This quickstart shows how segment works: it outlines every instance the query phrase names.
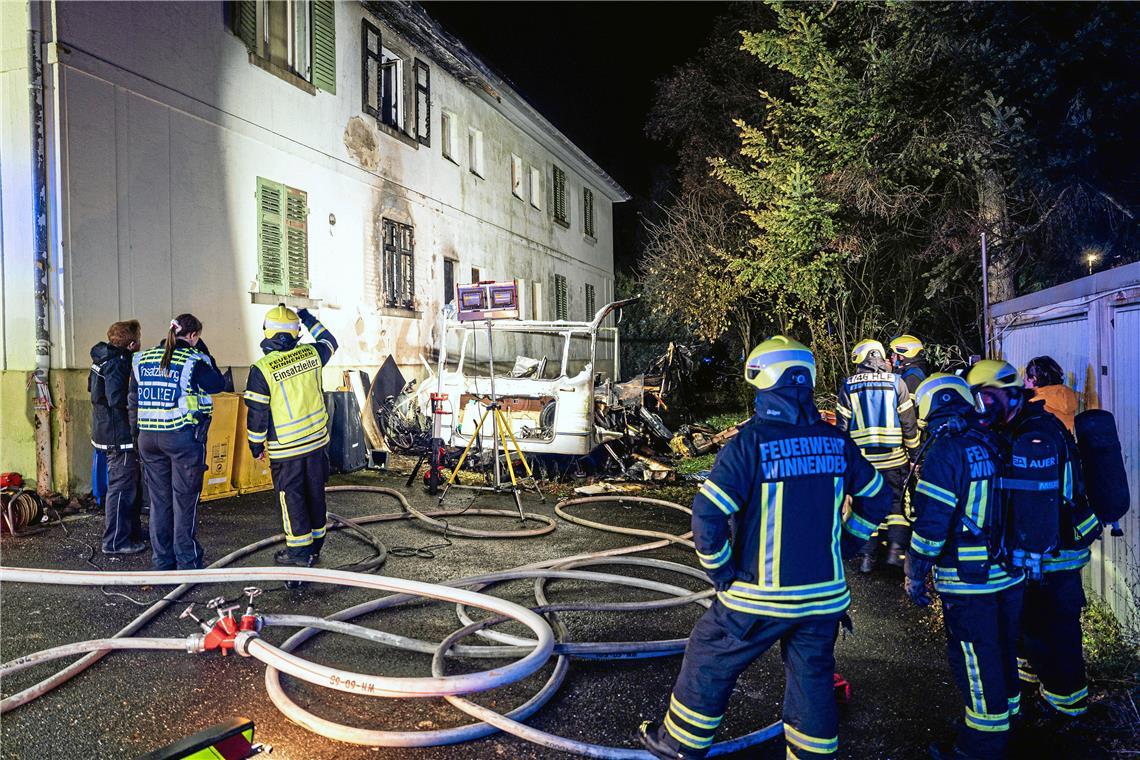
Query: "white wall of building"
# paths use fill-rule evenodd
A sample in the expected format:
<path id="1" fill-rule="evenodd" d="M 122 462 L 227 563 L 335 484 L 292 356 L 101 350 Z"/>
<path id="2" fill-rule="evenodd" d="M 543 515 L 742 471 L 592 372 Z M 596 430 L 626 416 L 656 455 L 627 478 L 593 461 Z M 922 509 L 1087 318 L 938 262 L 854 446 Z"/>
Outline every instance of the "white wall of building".
<path id="1" fill-rule="evenodd" d="M 541 211 L 510 194 L 510 155 L 518 155 L 549 179 L 553 153 L 501 114 L 489 97 L 459 82 L 431 60 L 431 147 L 411 145 L 386 133 L 361 108 L 361 19 L 369 14 L 357 3 L 337 3 L 337 93 L 310 93 L 251 63 L 244 44 L 229 31 L 223 3 L 58 3 L 57 102 L 61 170 L 58 291 L 53 326 L 57 367 L 86 367 L 88 349 L 114 320 L 134 317 L 143 321 L 146 343 L 161 339 L 171 315 L 194 311 L 206 323 L 205 339 L 221 364 L 242 367 L 257 357 L 264 305 L 250 302 L 257 273 L 255 179 L 261 176 L 308 192 L 310 297 L 322 301 L 319 316 L 342 342 L 337 364 L 374 367 L 393 354 L 401 365 L 416 366 L 432 347 L 432 326 L 441 303 L 443 258 L 457 259 L 456 280 L 463 283 L 476 266 L 484 279 L 517 277 L 542 282 L 547 315 L 552 314 L 553 273 L 568 277 L 570 318 L 584 318 L 584 284 L 595 286 L 598 307 L 612 295 L 612 212 L 599 178 L 587 179 L 583 168 L 559 162 L 568 175 L 570 227 L 552 222 L 547 186 Z M 376 308 L 365 279 L 380 251 L 380 218 L 390 218 L 415 226 L 417 314 L 406 316 Z M 456 114 L 459 124 L 458 165 L 441 156 L 440 115 L 444 109 Z M 470 172 L 466 135 L 472 125 L 484 133 L 486 179 Z M 588 240 L 582 231 L 581 193 L 584 182 L 594 190 L 597 240 Z M 397 35 L 373 18 L 389 41 Z"/>

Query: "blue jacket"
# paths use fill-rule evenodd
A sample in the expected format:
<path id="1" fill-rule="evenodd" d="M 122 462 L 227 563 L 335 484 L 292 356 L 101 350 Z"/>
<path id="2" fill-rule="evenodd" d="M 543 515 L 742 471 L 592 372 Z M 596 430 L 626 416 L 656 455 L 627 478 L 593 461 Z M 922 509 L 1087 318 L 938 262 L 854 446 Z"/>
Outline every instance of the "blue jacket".
<path id="1" fill-rule="evenodd" d="M 1001 523 L 999 496 L 996 488 L 999 464 L 996 439 L 990 434 L 972 428 L 959 433 L 935 432 L 922 463 L 921 475 L 912 498 L 912 506 L 916 515 L 911 543 L 912 551 L 935 562 L 934 577 L 936 590 L 945 594 L 977 594 L 994 593 L 1011 587 L 1024 580 L 1021 571 L 1011 573 L 991 554 L 998 542 L 993 534 Z M 931 418 L 929 430 L 938 431 L 945 418 Z"/>
<path id="2" fill-rule="evenodd" d="M 913 402 L 905 380 L 887 369 L 861 364 L 858 372 L 841 383 L 838 393 L 836 424 L 839 429 L 849 431 L 852 438 L 870 462 L 878 469 L 890 469 L 906 465 L 908 460 L 907 450 L 918 448 L 919 434 Z"/>
<path id="3" fill-rule="evenodd" d="M 698 558 L 718 590 L 718 598 L 728 609 L 759 615 L 786 618 L 839 614 L 850 605 L 842 559 L 854 555 L 889 511 L 892 497 L 882 478 L 845 433 L 819 420 L 798 424 L 771 421 L 757 413 L 719 455 L 709 477 L 693 501 L 692 529 Z M 842 516 L 846 496 L 854 497 L 853 510 Z M 735 541 L 730 540 L 730 523 L 736 519 Z"/>

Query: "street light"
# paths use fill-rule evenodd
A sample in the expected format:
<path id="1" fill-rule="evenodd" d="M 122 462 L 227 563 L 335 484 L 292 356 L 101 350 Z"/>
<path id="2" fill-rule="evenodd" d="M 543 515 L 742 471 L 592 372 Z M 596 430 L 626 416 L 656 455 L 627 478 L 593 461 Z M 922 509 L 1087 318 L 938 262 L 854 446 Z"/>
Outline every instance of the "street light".
<path id="1" fill-rule="evenodd" d="M 1096 252 L 1089 250 L 1085 256 L 1088 267 L 1088 272 L 1090 276 L 1093 272 L 1093 267 L 1095 263 L 1100 259 Z"/>

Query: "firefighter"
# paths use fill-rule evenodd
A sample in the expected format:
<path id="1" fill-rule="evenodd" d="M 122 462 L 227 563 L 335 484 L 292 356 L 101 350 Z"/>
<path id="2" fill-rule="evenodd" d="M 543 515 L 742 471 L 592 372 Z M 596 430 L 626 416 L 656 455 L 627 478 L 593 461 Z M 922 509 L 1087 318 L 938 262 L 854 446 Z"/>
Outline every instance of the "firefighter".
<path id="1" fill-rule="evenodd" d="M 336 350 L 337 342 L 328 330 L 306 309 L 295 311 L 281 304 L 268 312 L 263 323 L 264 340 L 260 344 L 265 355 L 251 366 L 244 396 L 247 406 L 248 443 L 253 457 L 264 460 L 267 453 L 286 538 L 286 548 L 275 553 L 274 560 L 279 565 L 311 566 L 318 561 L 326 532 L 326 511 L 325 488 L 330 468 L 327 450 L 329 441 L 328 420 L 324 399 L 321 372 Z M 299 343 L 302 322 L 315 343 Z"/>
<path id="2" fill-rule="evenodd" d="M 1030 583 L 1026 591 L 1022 619 L 1021 655 L 1018 662 L 1022 681 L 1031 686 L 1039 683 L 1039 693 L 1054 715 L 1074 717 L 1086 712 L 1088 691 L 1083 659 L 1080 615 L 1086 601 L 1079 571 L 1090 561 L 1090 544 L 1100 536 L 1103 527 L 1087 503 L 1075 441 L 1061 422 L 1045 410 L 1043 402 L 1028 395 L 1015 367 L 1001 360 L 981 360 L 967 374 L 982 421 L 998 434 L 1004 468 L 1023 464 L 1015 461 L 1011 450 L 1022 441 L 1048 444 L 1056 457 L 1054 479 L 1026 483 L 1023 478 L 1002 478 L 1003 498 L 1009 498 L 1009 491 L 1027 491 L 1037 498 L 1047 498 L 1060 515 L 1056 549 L 1042 558 L 1043 581 Z"/>
<path id="3" fill-rule="evenodd" d="M 891 355 L 891 363 L 895 372 L 901 376 L 906 383 L 909 392 L 913 396 L 920 383 L 927 378 L 930 373 L 924 356 L 924 346 L 918 338 L 909 334 L 903 334 L 892 339 L 889 344 Z"/>
<path id="4" fill-rule="evenodd" d="M 878 529 L 879 538 L 871 537 L 861 551 L 860 573 L 870 573 L 874 568 L 881 539 L 885 532 L 888 543 L 887 563 L 901 568 L 910 537 L 910 523 L 905 513 L 904 490 L 910 458 L 918 450 L 919 434 L 913 404 L 907 385 L 901 377 L 892 373 L 886 358 L 887 352 L 878 340 L 861 340 L 852 350 L 851 361 L 858 366 L 856 372 L 841 383 L 838 394 L 836 422 L 839 429 L 848 431 L 867 459 L 882 475 L 892 496 L 892 505 L 885 524 Z"/>
<path id="5" fill-rule="evenodd" d="M 1030 360 L 1026 366 L 1025 377 L 1025 386 L 1033 390 L 1033 398 L 1043 401 L 1045 409 L 1059 419 L 1072 434 L 1075 430 L 1075 418 L 1080 402 L 1078 394 L 1064 384 L 1064 373 L 1059 364 L 1049 356 L 1039 356 Z"/>
<path id="6" fill-rule="evenodd" d="M 925 579 L 933 568 L 935 587 L 942 599 L 950 666 L 965 703 L 964 717 L 953 746 L 932 745 L 932 757 L 998 759 L 1006 756 L 1011 718 L 1019 713 L 1020 697 L 1016 649 L 1025 578 L 1020 570 L 1004 568 L 1001 562 L 1001 514 L 995 492 L 998 475 L 998 457 L 995 439 L 972 420 L 973 400 L 968 383 L 960 377 L 937 373 L 919 384 L 916 395 L 919 416 L 930 435 L 914 497 L 914 530 L 905 564 L 906 590 L 917 606 L 929 605 Z"/>
<path id="7" fill-rule="evenodd" d="M 202 567 L 204 552 L 196 538 L 197 508 L 206 466 L 205 444 L 212 411 L 211 394 L 223 391 L 226 383 L 201 337 L 203 325 L 194 315 L 185 312 L 171 321 L 167 337 L 161 345 L 134 354 L 128 408 L 138 432 L 138 449 L 150 500 L 150 534 L 154 568 L 159 571 L 197 569 Z"/>
<path id="8" fill-rule="evenodd" d="M 813 400 L 815 361 L 810 349 L 779 334 L 758 345 L 748 357 L 744 377 L 757 388 L 754 416 L 721 453 L 692 505 L 692 530 L 697 556 L 717 591 L 716 600 L 692 630 L 680 672 L 663 721 L 645 721 L 638 730 L 641 743 L 658 758 L 701 758 L 707 753 L 739 674 L 777 641 L 781 642 L 786 679 L 783 719 L 788 755 L 796 758 L 835 756 L 838 747 L 836 703 L 833 690 L 834 648 L 838 625 L 850 603 L 842 559 L 856 553 L 889 510 L 890 496 L 881 477 L 846 434 L 821 421 Z M 841 518 L 845 497 L 853 496 L 853 509 Z"/>

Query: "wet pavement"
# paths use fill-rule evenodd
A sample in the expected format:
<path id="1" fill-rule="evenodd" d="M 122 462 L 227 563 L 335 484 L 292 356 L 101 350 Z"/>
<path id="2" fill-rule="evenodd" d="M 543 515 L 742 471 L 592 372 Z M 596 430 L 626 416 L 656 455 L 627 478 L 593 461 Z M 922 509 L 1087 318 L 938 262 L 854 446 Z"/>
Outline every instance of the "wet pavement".
<path id="1" fill-rule="evenodd" d="M 0 758 L 134 757 L 237 715 L 255 720 L 257 740 L 270 745 L 277 760 L 341 758 L 543 758 L 563 755 L 502 734 L 463 745 L 422 749 L 372 748 L 339 743 L 313 734 L 283 717 L 266 696 L 263 665 L 252 659 L 166 652 L 115 652 L 69 683 L 0 719 Z M 936 612 L 915 609 L 901 592 L 901 576 L 886 572 L 852 579 L 856 635 L 837 644 L 838 669 L 852 684 L 855 698 L 841 713 L 841 758 L 919 758 L 931 741 L 950 739 L 961 705 L 945 661 L 945 643 Z M 633 661 L 573 662 L 563 688 L 529 723 L 549 732 L 597 743 L 634 747 L 632 733 L 642 720 L 661 716 L 681 660 L 677 657 Z M 103 595 L 98 588 L 4 584 L 0 605 L 0 656 L 4 661 L 59 644 L 111 635 L 144 609 L 120 597 Z M 381 574 L 434 582 L 509 568 L 535 561 L 642 542 L 634 538 L 559 522 L 554 534 L 524 541 L 455 538 L 432 559 L 390 556 Z M 286 690 L 297 702 L 321 716 L 362 727 L 401 730 L 439 729 L 467 723 L 468 719 L 440 699 L 396 700 L 347 695 L 285 677 Z M 280 530 L 279 513 L 269 492 L 205 503 L 201 508 L 199 536 L 209 561 Z M 67 521 L 68 537 L 58 525 L 34 537 L 4 537 L 0 547 L 5 565 L 85 570 L 91 544 L 98 544 L 103 518 L 87 513 Z M 562 615 L 575 641 L 636 640 L 685 637 L 700 611 L 690 606 L 638 613 L 569 613 Z M 430 658 L 326 633 L 307 643 L 299 653 L 322 664 L 384 675 L 428 675 Z M 773 650 L 744 673 L 730 704 L 721 737 L 735 736 L 778 720 L 783 688 L 782 663 Z M 264 612 L 326 615 L 377 596 L 375 592 L 341 587 L 310 587 L 295 592 L 268 584 L 258 606 Z M 452 604 L 420 603 L 360 618 L 355 622 L 418 638 L 439 640 L 459 627 Z M 679 533 L 687 529 L 683 515 L 668 509 L 610 503 L 577 507 L 574 513 L 603 522 Z M 551 602 L 652 599 L 653 593 L 556 580 L 547 587 Z M 395 499 L 371 493 L 332 493 L 328 508 L 348 517 L 399 511 Z M 440 544 L 439 534 L 410 521 L 377 524 L 369 528 L 389 547 Z M 551 672 L 551 665 L 517 684 L 473 697 L 478 702 L 504 712 L 528 699 Z M 331 532 L 321 562 L 329 568 L 367 558 L 369 547 L 345 535 Z M 359 474 L 337 480 L 401 488 L 419 509 L 436 509 L 436 500 L 394 475 Z M 174 605 L 141 632 L 141 636 L 183 637 L 195 629 L 177 616 L 183 605 Z M 61 661 L 29 669 L 3 681 L 3 695 L 11 695 L 62 668 Z M 695 579 L 654 570 L 600 567 L 592 569 L 636 574 L 695 589 Z M 533 582 L 521 581 L 498 586 L 493 593 L 533 606 Z M 148 555 L 113 560 L 97 553 L 92 560 L 103 569 L 146 570 Z M 1103 757 L 1062 737 L 1049 745 L 1053 757 Z M 199 586 L 185 597 L 202 602 L 216 595 L 239 596 L 240 584 Z M 691 551 L 671 547 L 644 555 L 696 565 Z M 149 603 L 161 595 L 159 589 L 109 588 Z M 510 498 L 478 493 L 477 507 L 511 508 Z M 748 758 L 783 758 L 782 740 L 747 754 Z M 512 521 L 461 517 L 464 526 L 504 528 Z M 452 490 L 446 508 L 471 504 L 477 492 Z M 529 511 L 554 516 L 552 498 L 543 505 L 530 495 L 523 502 Z M 237 563 L 242 566 L 272 564 L 270 548 Z M 488 668 L 487 662 L 449 661 L 450 672 Z M 262 635 L 276 644 L 294 629 L 267 629 Z"/>

